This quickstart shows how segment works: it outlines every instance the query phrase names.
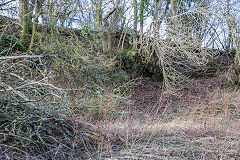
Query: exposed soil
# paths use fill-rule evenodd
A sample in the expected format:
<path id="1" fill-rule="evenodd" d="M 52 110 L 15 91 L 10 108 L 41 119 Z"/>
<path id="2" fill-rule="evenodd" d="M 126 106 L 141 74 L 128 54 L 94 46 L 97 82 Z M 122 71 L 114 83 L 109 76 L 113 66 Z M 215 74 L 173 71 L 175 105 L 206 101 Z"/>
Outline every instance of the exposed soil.
<path id="1" fill-rule="evenodd" d="M 157 160 L 160 159 L 225 159 L 240 159 L 240 136 L 239 132 L 240 126 L 240 92 L 228 80 L 228 76 L 227 72 L 217 73 L 218 76 L 212 77 L 205 77 L 192 79 L 179 85 L 176 94 L 172 94 L 163 87 L 163 82 L 154 82 L 144 80 L 132 89 L 131 99 L 132 104 L 125 108 L 128 114 L 112 122 L 108 122 L 103 124 L 105 131 L 115 132 L 125 145 L 124 149 L 113 150 L 109 153 L 98 155 L 102 159 L 107 159 L 111 160 L 120 159 L 143 159 Z"/>
<path id="2" fill-rule="evenodd" d="M 192 105 L 193 103 L 197 103 L 197 101 L 201 100 L 201 102 L 206 101 L 212 96 L 214 91 L 221 92 L 234 89 L 234 86 L 230 87 L 227 85 L 230 85 L 230 82 L 226 82 L 226 75 L 222 73 L 217 76 L 213 77 L 204 77 L 191 79 L 187 82 L 183 82 L 182 84 L 178 85 L 177 90 L 173 95 L 167 90 L 163 86 L 163 82 L 156 82 L 148 81 L 144 80 L 132 90 L 131 99 L 133 102 L 130 108 L 134 110 L 138 110 L 144 112 L 153 110 L 157 109 L 157 108 L 161 110 L 167 106 L 165 105 L 177 106 L 179 107 Z"/>
<path id="3" fill-rule="evenodd" d="M 221 53 L 214 52 L 216 58 L 210 58 L 208 62 L 218 67 L 217 71 L 214 76 L 208 77 L 203 77 L 193 78 L 180 84 L 176 87 L 176 91 L 173 95 L 163 87 L 163 82 L 155 82 L 147 80 L 144 80 L 135 87 L 133 89 L 131 95 L 131 99 L 133 102 L 130 108 L 134 110 L 136 109 L 143 112 L 152 111 L 156 111 L 158 112 L 167 107 L 173 106 L 184 107 L 191 105 L 194 103 L 203 103 L 203 101 L 208 102 L 210 97 L 216 92 L 233 91 L 236 86 L 232 86 L 232 82 L 229 81 L 229 79 L 233 79 L 231 74 L 227 70 L 233 62 L 233 57 L 231 54 Z"/>

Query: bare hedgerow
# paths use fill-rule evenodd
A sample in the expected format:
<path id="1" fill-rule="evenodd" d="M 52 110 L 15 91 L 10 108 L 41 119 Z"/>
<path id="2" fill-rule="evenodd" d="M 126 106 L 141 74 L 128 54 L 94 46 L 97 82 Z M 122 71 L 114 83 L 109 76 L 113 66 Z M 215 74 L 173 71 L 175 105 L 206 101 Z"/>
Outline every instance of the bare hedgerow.
<path id="1" fill-rule="evenodd" d="M 54 35 L 48 35 L 47 31 L 36 40 L 36 44 L 39 43 L 35 48 L 39 47 L 53 55 L 58 55 L 51 65 L 52 71 L 55 75 L 51 81 L 57 85 L 55 86 L 63 86 L 67 91 L 67 96 L 71 107 L 74 111 L 74 116 L 80 116 L 84 115 L 91 119 L 95 119 L 110 118 L 118 112 L 116 107 L 121 101 L 126 100 L 127 94 L 124 93 L 129 93 L 130 79 L 129 75 L 123 70 L 122 70 L 116 66 L 117 61 L 115 57 L 111 57 L 97 51 L 92 45 L 91 36 L 94 36 L 94 33 L 71 29 L 63 31 L 58 28 L 54 28 Z"/>
<path id="2" fill-rule="evenodd" d="M 100 142 L 104 145 L 108 143 L 96 128 L 89 127 L 84 121 L 79 122 L 75 119 L 72 108 L 70 106 L 69 95 L 70 89 L 65 86 L 61 85 L 60 80 L 55 77 L 57 73 L 53 68 L 57 58 L 61 55 L 52 48 L 60 46 L 51 45 L 50 50 L 45 50 L 39 45 L 34 46 L 34 50 L 32 50 L 31 55 L 21 52 L 17 48 L 11 49 L 6 47 L 13 46 L 11 41 L 6 41 L 11 43 L 5 47 L 3 51 L 7 51 L 7 55 L 0 56 L 0 159 L 74 159 L 75 157 L 82 158 L 88 154 L 90 154 L 97 149 L 97 143 Z M 7 35 L 11 36 L 12 32 L 5 32 L 2 29 L 2 35 Z M 71 45 L 72 47 L 67 48 L 63 54 L 68 53 L 69 49 L 74 49 L 75 45 Z M 47 44 L 47 40 L 39 42 Z M 61 72 L 62 75 L 67 72 Z M 77 48 L 74 53 L 78 52 Z M 66 43 L 61 44 L 66 46 Z M 72 62 L 73 59 L 68 60 Z M 74 65 L 73 63 L 68 63 Z"/>
<path id="3" fill-rule="evenodd" d="M 17 55 L 13 56 L 6 56 L 0 57 L 0 140 L 0 159 L 4 159 L 7 157 L 11 159 L 73 159 L 75 156 L 80 157 L 84 157 L 84 155 L 92 153 L 97 147 L 97 142 L 104 140 L 101 134 L 94 128 L 86 126 L 83 121 L 80 123 L 75 120 L 72 109 L 69 106 L 67 94 L 67 90 L 56 86 L 52 83 L 53 73 L 48 67 L 48 65 L 40 66 L 31 66 L 30 64 L 36 60 L 48 57 L 46 63 L 49 64 L 52 60 L 47 56 L 51 55 Z"/>
<path id="4" fill-rule="evenodd" d="M 163 74 L 165 85 L 169 88 L 174 88 L 175 84 L 183 80 L 185 80 L 191 75 L 201 70 L 203 71 L 207 69 L 210 59 L 218 56 L 220 52 L 227 49 L 229 37 L 225 37 L 228 33 L 224 32 L 227 25 L 232 25 L 232 36 L 233 36 L 235 32 L 233 28 L 238 28 L 234 23 L 235 21 L 231 18 L 233 13 L 230 13 L 227 17 L 227 5 L 225 1 L 221 1 L 217 3 L 212 2 L 206 3 L 204 1 L 196 6 L 188 9 L 183 9 L 179 3 L 176 7 L 176 15 L 168 16 L 165 13 L 159 21 L 154 21 L 147 32 L 143 35 L 143 43 L 141 44 L 143 59 L 147 62 L 152 62 L 156 65 L 159 66 Z M 237 40 L 232 37 L 232 41 Z M 234 47 L 232 45 L 230 49 Z"/>

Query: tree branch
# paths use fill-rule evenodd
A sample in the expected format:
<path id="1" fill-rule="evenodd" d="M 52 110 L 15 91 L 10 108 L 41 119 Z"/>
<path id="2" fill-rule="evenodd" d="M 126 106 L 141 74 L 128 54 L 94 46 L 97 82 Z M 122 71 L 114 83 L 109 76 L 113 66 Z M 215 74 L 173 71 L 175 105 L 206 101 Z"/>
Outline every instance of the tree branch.
<path id="1" fill-rule="evenodd" d="M 106 27 L 108 27 L 107 23 L 107 19 L 116 11 L 117 7 L 115 7 L 107 13 L 104 17 L 103 19 L 104 27 L 108 28 Z"/>

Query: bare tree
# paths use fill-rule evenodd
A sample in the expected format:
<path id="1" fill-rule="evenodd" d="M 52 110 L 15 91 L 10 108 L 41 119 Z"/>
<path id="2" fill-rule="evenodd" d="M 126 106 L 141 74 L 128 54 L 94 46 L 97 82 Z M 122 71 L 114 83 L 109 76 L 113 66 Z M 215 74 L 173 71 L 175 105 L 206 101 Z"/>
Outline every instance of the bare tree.
<path id="1" fill-rule="evenodd" d="M 137 46 L 137 25 L 138 15 L 137 0 L 133 0 L 134 15 L 133 22 L 133 46 L 136 50 Z"/>
<path id="2" fill-rule="evenodd" d="M 139 40 L 140 46 L 139 53 L 143 52 L 142 51 L 143 39 L 143 32 L 144 18 L 144 6 L 145 0 L 141 0 L 140 3 L 140 9 L 139 13 L 140 21 L 140 29 L 139 27 L 140 32 L 140 36 Z"/>
<path id="3" fill-rule="evenodd" d="M 227 18 L 228 32 L 228 40 L 226 45 L 226 49 L 230 50 L 232 42 L 232 38 L 233 26 L 232 21 L 233 23 L 232 18 L 230 12 L 230 6 L 231 0 L 227 0 L 226 4 L 227 6 L 226 5 L 227 11 L 226 15 L 227 13 Z"/>
<path id="4" fill-rule="evenodd" d="M 216 30 L 219 24 L 223 23 L 218 18 L 219 22 L 215 21 L 213 26 L 208 25 L 210 24 L 204 25 L 199 24 L 205 21 L 209 22 L 213 13 L 210 9 L 211 7 L 207 7 L 199 5 L 196 5 L 195 8 L 190 8 L 183 10 L 182 8 L 190 7 L 189 2 L 183 5 L 188 5 L 186 6 L 178 6 L 183 4 L 178 4 L 173 0 L 171 0 L 170 16 L 166 16 L 167 14 L 168 6 L 169 5 L 165 6 L 165 10 L 162 15 L 163 19 L 157 20 L 157 15 L 156 11 L 157 5 L 156 6 L 157 1 L 155 1 L 155 10 L 153 18 L 153 30 L 149 29 L 145 34 L 143 38 L 143 43 L 142 43 L 144 56 L 146 61 L 157 64 L 162 72 L 163 76 L 165 80 L 165 84 L 170 88 L 174 86 L 178 82 L 185 80 L 191 75 L 207 66 L 208 61 L 207 57 L 212 56 L 212 52 L 206 49 L 202 49 L 202 42 L 208 41 L 208 43 L 213 43 L 217 34 L 216 32 L 210 36 L 200 37 L 196 35 L 202 35 L 204 30 L 206 35 L 208 30 Z M 159 25 L 156 21 L 161 23 L 163 20 L 168 27 Z M 165 32 L 162 33 L 158 32 L 159 29 Z"/>
<path id="5" fill-rule="evenodd" d="M 100 31 L 102 23 L 102 0 L 98 0 L 97 2 L 96 9 L 96 27 L 97 31 Z"/>
<path id="6" fill-rule="evenodd" d="M 20 40 L 25 47 L 28 46 L 29 42 L 29 37 L 31 33 L 32 17 L 32 11 L 30 10 L 31 8 L 30 0 L 21 0 L 20 5 L 20 9 L 22 12 L 22 16 L 20 13 L 20 22 L 22 22 L 22 33 L 20 39 Z"/>
<path id="7" fill-rule="evenodd" d="M 160 17 L 159 12 L 160 0 L 155 0 L 154 2 L 154 6 L 153 21 L 153 25 L 154 35 L 157 36 L 159 35 L 159 30 L 162 23 L 164 19 L 165 18 L 166 18 L 168 10 L 169 10 L 170 1 L 166 1 L 166 4 L 164 8 L 160 8 L 164 11 L 163 12 L 161 16 L 160 18 L 159 15 Z M 160 2 L 163 3 L 163 1 Z"/>
<path id="8" fill-rule="evenodd" d="M 19 23 L 22 24 L 23 12 L 23 1 L 21 0 L 19 0 Z"/>
<path id="9" fill-rule="evenodd" d="M 119 5 L 119 0 L 116 0 L 113 8 L 108 12 L 107 13 L 104 17 L 103 20 L 104 27 L 106 28 L 107 32 L 107 47 L 108 45 L 107 50 L 108 52 L 112 50 L 112 30 L 114 29 L 115 25 L 114 23 L 116 23 L 115 21 L 111 23 L 108 22 L 109 17 L 112 15 L 114 15 L 114 12 L 118 9 Z M 115 17 L 116 19 L 116 14 Z"/>

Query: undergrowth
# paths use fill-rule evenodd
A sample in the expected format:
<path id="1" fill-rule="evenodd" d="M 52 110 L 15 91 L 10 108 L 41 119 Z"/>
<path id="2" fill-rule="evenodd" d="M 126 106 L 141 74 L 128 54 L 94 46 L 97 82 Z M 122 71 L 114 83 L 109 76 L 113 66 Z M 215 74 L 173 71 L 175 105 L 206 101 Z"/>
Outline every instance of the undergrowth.
<path id="1" fill-rule="evenodd" d="M 101 136 L 90 128 L 88 129 L 81 124 L 74 121 L 71 110 L 67 104 L 64 95 L 67 95 L 61 88 L 57 88 L 50 84 L 47 79 L 37 77 L 34 79 L 30 76 L 26 69 L 31 69 L 26 65 L 27 61 L 24 60 L 14 59 L 14 64 L 12 60 L 5 61 L 1 61 L 0 80 L 0 135 L 1 139 L 0 144 L 1 148 L 0 152 L 1 158 L 20 159 L 73 159 L 75 156 L 82 157 L 93 152 L 96 148 L 96 139 Z M 33 75 L 44 76 L 36 73 Z"/>
<path id="2" fill-rule="evenodd" d="M 88 41 L 83 41 L 71 31 L 69 31 L 70 37 L 61 36 L 59 31 L 58 33 L 57 30 L 53 37 L 47 37 L 47 35 L 43 37 L 39 37 L 40 46 L 49 53 L 58 56 L 58 58 L 54 59 L 52 65 L 51 64 L 52 69 L 56 74 L 54 81 L 59 83 L 55 85 L 62 86 L 70 90 L 68 93 L 71 100 L 73 110 L 80 115 L 87 115 L 91 118 L 96 119 L 102 119 L 103 117 L 107 117 L 111 118 L 111 116 L 116 115 L 118 111 L 117 111 L 116 107 L 121 101 L 125 100 L 127 95 L 129 94 L 131 82 L 130 81 L 130 77 L 127 72 L 117 67 L 117 61 L 115 56 L 106 55 L 97 51 L 89 51 L 90 46 Z"/>
<path id="3" fill-rule="evenodd" d="M 54 34 L 50 34 L 46 31 L 42 31 L 42 34 L 36 33 L 36 37 L 33 49 L 29 52 L 33 55 L 40 55 L 35 58 L 29 57 L 21 58 L 21 54 L 26 54 L 20 50 L 21 45 L 17 40 L 13 43 L 12 39 L 2 39 L 1 43 L 8 43 L 2 47 L 8 49 L 8 56 L 16 56 L 12 58 L 7 58 L 0 61 L 0 137 L 0 152 L 1 158 L 20 159 L 75 159 L 73 158 L 83 159 L 92 154 L 98 149 L 99 142 L 103 146 L 108 146 L 110 138 L 106 138 L 106 136 L 93 126 L 88 124 L 81 116 L 91 120 L 111 118 L 121 113 L 117 108 L 119 104 L 124 102 L 129 94 L 130 88 L 130 78 L 127 73 L 117 67 L 115 58 L 110 58 L 102 53 L 91 51 L 88 42 L 83 42 L 73 32 L 69 32 L 70 36 L 62 35 L 58 30 L 54 30 Z M 14 49 L 9 49 L 12 44 L 19 47 Z"/>

